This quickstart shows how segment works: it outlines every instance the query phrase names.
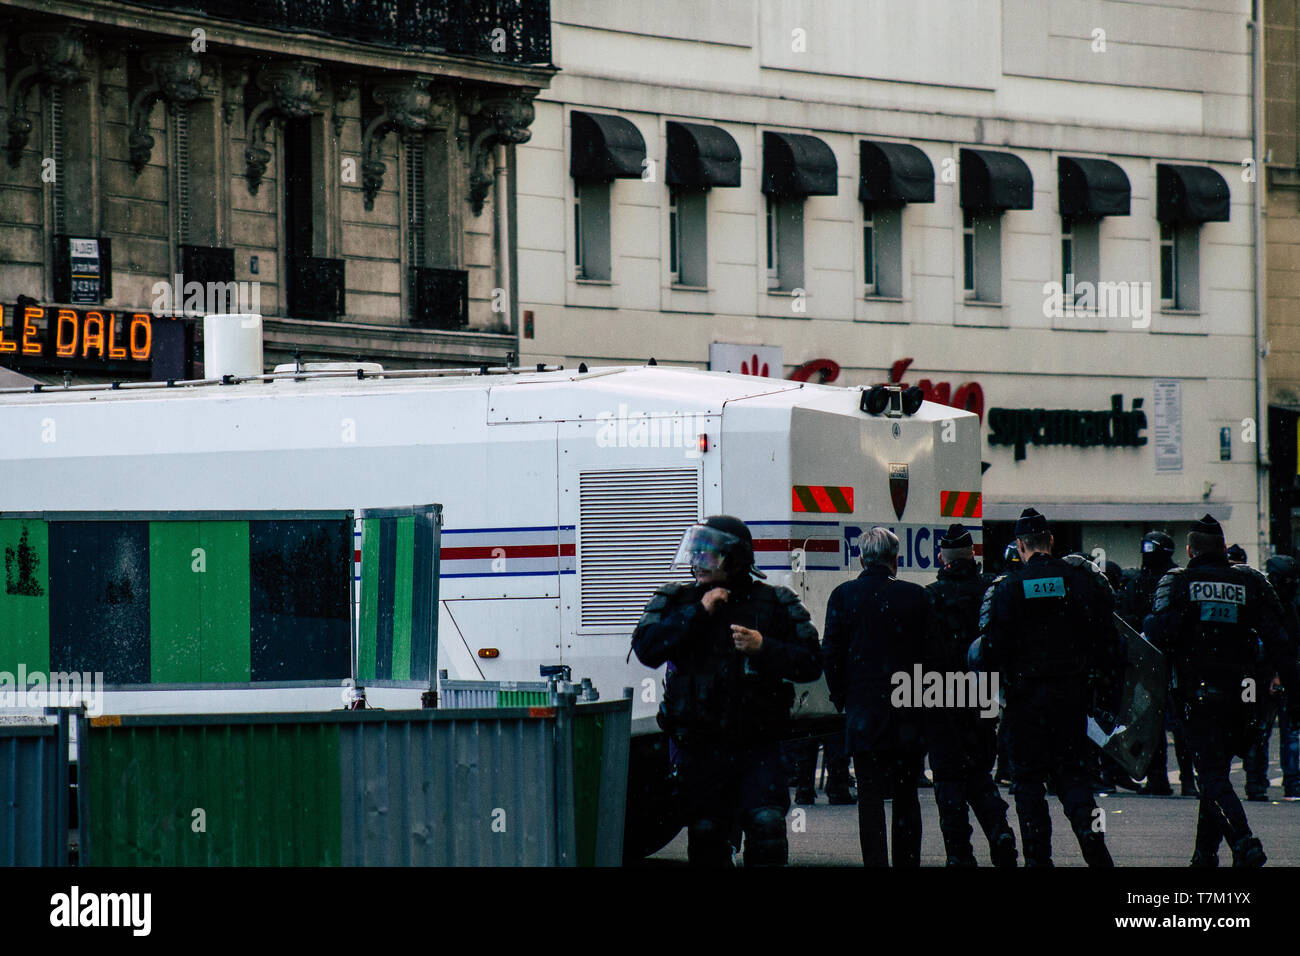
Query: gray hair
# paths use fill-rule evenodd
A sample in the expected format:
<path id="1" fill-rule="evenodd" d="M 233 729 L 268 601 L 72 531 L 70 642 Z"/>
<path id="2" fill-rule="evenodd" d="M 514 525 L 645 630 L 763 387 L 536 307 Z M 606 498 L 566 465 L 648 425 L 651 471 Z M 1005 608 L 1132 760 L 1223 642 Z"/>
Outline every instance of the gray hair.
<path id="1" fill-rule="evenodd" d="M 878 526 L 862 535 L 860 540 L 861 562 L 864 568 L 874 564 L 878 564 L 896 569 L 898 561 L 899 539 L 893 532 L 886 528 Z"/>

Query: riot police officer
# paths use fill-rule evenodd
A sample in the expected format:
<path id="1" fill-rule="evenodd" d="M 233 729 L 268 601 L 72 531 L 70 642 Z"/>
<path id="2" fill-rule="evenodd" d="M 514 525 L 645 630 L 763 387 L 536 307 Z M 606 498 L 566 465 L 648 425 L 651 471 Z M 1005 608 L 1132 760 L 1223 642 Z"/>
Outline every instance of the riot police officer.
<path id="1" fill-rule="evenodd" d="M 695 584 L 669 583 L 657 589 L 632 636 L 632 650 L 648 668 L 668 664 L 658 723 L 675 744 L 675 792 L 689 829 L 688 857 L 692 865 L 730 866 L 732 834 L 744 829 L 746 866 L 786 864 L 788 853 L 785 818 L 790 803 L 778 743 L 787 723 L 794 693 L 791 683 L 814 681 L 822 674 L 818 636 L 807 612 L 793 592 L 756 581 L 751 533 L 741 520 L 721 514 L 688 529 L 673 565 L 690 567 Z"/>
<path id="2" fill-rule="evenodd" d="M 1141 567 L 1137 574 L 1129 578 L 1124 588 L 1117 596 L 1117 614 L 1135 630 L 1141 632 L 1146 615 L 1150 613 L 1158 583 L 1165 573 L 1177 566 L 1174 560 L 1175 545 L 1171 536 L 1161 530 L 1145 533 L 1141 541 Z M 1190 754 L 1172 700 L 1166 697 L 1165 728 L 1172 733 L 1182 795 L 1186 797 L 1199 796 Z M 1157 746 L 1148 769 L 1147 782 L 1138 792 L 1145 795 L 1170 796 L 1173 792 L 1168 779 L 1167 759 L 1168 737 L 1167 733 Z"/>
<path id="3" fill-rule="evenodd" d="M 1112 617 L 1114 601 L 1109 584 L 1097 566 L 1081 559 L 1073 563 L 1052 557 L 1053 538 L 1046 517 L 1030 507 L 1017 520 L 1014 531 L 1022 566 L 998 577 L 986 593 L 981 609 L 980 636 L 970 649 L 971 666 L 1000 673 L 1006 699 L 1004 712 L 1016 806 L 1026 866 L 1051 866 L 1051 823 L 1044 790 L 1050 777 L 1089 866 L 1114 866 L 1104 839 L 1104 826 L 1087 777 L 1086 721 L 1097 673 L 1114 673 L 1120 646 Z"/>
<path id="4" fill-rule="evenodd" d="M 1291 802 L 1300 801 L 1300 726 L 1289 717 L 1288 698 L 1300 692 L 1300 688 L 1285 690 L 1274 685 L 1268 673 L 1258 674 L 1258 686 L 1269 690 L 1260 692 L 1258 726 L 1255 742 L 1245 760 L 1247 799 L 1262 801 L 1267 800 L 1269 740 L 1274 722 L 1279 726 L 1279 757 L 1283 776 L 1284 800 Z M 1284 555 L 1275 555 L 1267 560 L 1264 571 L 1280 600 L 1283 611 L 1283 623 L 1288 639 L 1288 656 L 1294 659 L 1300 646 L 1300 612 L 1297 608 L 1297 592 L 1300 588 L 1300 568 L 1294 558 Z"/>
<path id="5" fill-rule="evenodd" d="M 1228 780 L 1232 755 L 1246 755 L 1251 741 L 1255 698 L 1268 689 L 1255 687 L 1256 652 L 1262 647 L 1270 671 L 1288 671 L 1281 605 L 1264 575 L 1245 564 L 1230 566 L 1221 525 L 1208 513 L 1192 525 L 1187 544 L 1189 560 L 1186 569 L 1172 568 L 1159 582 L 1151 614 L 1145 620 L 1144 632 L 1166 655 L 1172 670 L 1171 690 L 1180 709 L 1201 789 L 1193 866 L 1218 866 L 1218 846 L 1226 836 L 1236 866 L 1262 866 L 1267 858 L 1259 840 L 1252 835 L 1242 804 Z"/>
<path id="6" fill-rule="evenodd" d="M 1015 838 L 1007 822 L 1007 807 L 990 775 L 996 753 L 996 716 L 982 715 L 978 707 L 938 708 L 926 711 L 925 733 L 934 780 L 934 792 L 949 866 L 975 866 L 967 805 L 972 809 L 988 841 L 994 866 L 1015 867 L 1017 858 Z M 939 542 L 941 566 L 936 581 L 927 586 L 935 607 L 939 625 L 927 647 L 925 665 L 928 671 L 951 673 L 966 671 L 966 651 L 978 635 L 979 612 L 984 593 L 993 581 L 993 575 L 982 573 L 975 561 L 971 534 L 959 523 L 953 523 Z"/>

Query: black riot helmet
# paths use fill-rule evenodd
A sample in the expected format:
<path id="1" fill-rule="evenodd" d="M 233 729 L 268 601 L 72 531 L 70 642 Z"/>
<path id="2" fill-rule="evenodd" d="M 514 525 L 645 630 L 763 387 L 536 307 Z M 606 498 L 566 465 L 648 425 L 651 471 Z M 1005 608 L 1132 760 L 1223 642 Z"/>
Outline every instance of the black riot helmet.
<path id="1" fill-rule="evenodd" d="M 1004 568 L 1008 570 L 1018 567 L 1022 564 L 1017 547 L 1017 543 L 1013 540 L 1008 544 L 1004 550 L 1003 556 Z"/>
<path id="2" fill-rule="evenodd" d="M 1276 555 L 1266 560 L 1265 571 L 1269 580 L 1283 601 L 1293 601 L 1300 585 L 1300 568 L 1294 558 L 1286 555 Z"/>
<path id="3" fill-rule="evenodd" d="M 709 516 L 704 522 L 691 526 L 684 535 L 673 566 L 722 571 L 729 580 L 747 579 L 750 574 L 762 578 L 767 577 L 754 566 L 754 553 L 751 533 L 743 521 L 730 515 Z"/>
<path id="4" fill-rule="evenodd" d="M 1151 531 L 1144 535 L 1141 542 L 1141 554 L 1142 568 L 1162 571 L 1172 566 L 1175 547 L 1172 537 L 1163 531 Z"/>

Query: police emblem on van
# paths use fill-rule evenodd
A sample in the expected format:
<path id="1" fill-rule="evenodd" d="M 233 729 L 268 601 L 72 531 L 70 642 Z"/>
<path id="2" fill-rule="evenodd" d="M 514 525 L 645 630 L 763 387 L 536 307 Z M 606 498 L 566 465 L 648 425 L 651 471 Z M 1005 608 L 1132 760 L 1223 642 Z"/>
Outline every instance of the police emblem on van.
<path id="1" fill-rule="evenodd" d="M 907 503 L 909 479 L 909 469 L 906 463 L 891 463 L 889 465 L 889 485 L 892 502 L 897 518 L 901 520 Z"/>

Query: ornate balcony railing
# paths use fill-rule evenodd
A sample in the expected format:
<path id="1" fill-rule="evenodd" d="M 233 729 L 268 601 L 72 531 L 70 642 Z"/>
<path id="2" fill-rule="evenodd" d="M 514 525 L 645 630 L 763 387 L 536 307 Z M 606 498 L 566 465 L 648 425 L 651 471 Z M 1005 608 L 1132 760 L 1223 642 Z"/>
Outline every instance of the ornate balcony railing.
<path id="1" fill-rule="evenodd" d="M 550 64 L 550 0 L 127 0 L 135 5 L 208 17 L 294 33 L 310 33 L 388 47 L 480 57 L 515 64 Z"/>

